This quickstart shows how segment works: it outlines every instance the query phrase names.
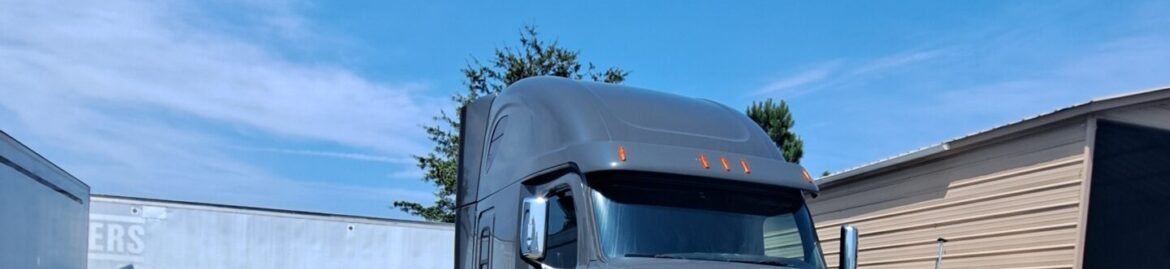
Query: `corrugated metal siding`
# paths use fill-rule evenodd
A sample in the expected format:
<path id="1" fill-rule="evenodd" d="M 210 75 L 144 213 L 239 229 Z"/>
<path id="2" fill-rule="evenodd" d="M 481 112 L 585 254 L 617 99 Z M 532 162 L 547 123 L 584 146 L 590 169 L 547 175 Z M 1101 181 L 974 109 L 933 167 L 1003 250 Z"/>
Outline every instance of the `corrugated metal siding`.
<path id="1" fill-rule="evenodd" d="M 355 268 L 453 268 L 454 230 L 452 225 L 280 211 L 120 197 L 94 197 L 90 212 L 89 263 L 89 269 L 162 268 L 170 269 L 235 268 Z"/>
<path id="2" fill-rule="evenodd" d="M 821 195 L 810 203 L 829 266 L 837 266 L 839 226 L 846 223 L 856 225 L 860 231 L 859 266 L 863 268 L 932 268 L 936 257 L 938 237 L 948 238 L 942 268 L 1072 268 L 1075 261 L 1082 182 L 1084 175 L 1085 126 L 1083 119 L 1042 131 L 986 145 L 928 162 L 908 165 L 898 170 L 866 178 L 855 178 L 848 182 L 822 190 Z"/>

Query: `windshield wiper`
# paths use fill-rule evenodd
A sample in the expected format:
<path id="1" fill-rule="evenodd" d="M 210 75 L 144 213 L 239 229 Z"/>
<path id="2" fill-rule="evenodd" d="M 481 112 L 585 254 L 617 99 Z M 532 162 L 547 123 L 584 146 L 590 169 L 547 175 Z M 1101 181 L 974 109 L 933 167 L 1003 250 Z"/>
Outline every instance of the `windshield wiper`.
<path id="1" fill-rule="evenodd" d="M 632 257 L 653 258 L 660 258 L 681 259 L 687 259 L 683 257 L 671 256 L 664 254 L 658 254 L 636 253 L 627 253 L 623 255 L 625 256 L 623 257 Z"/>
<path id="2" fill-rule="evenodd" d="M 773 260 L 744 260 L 728 259 L 727 262 L 748 263 L 753 264 L 770 265 L 784 267 L 797 267 L 793 264 L 787 263 L 779 261 Z"/>
<path id="3" fill-rule="evenodd" d="M 626 254 L 626 257 L 647 257 L 660 258 L 683 259 L 688 259 L 714 261 L 732 262 L 779 266 L 784 267 L 795 267 L 794 264 L 781 261 L 772 257 L 748 255 L 736 254 L 712 253 L 672 253 L 652 255 L 636 253 Z"/>
<path id="4" fill-rule="evenodd" d="M 693 259 L 693 257 L 676 255 L 677 254 L 658 254 L 636 253 L 628 253 L 623 255 L 626 257 L 631 257 L 650 258 L 654 258 L 677 259 L 682 259 L 684 260 L 689 259 Z M 697 260 L 702 260 L 701 258 Z"/>

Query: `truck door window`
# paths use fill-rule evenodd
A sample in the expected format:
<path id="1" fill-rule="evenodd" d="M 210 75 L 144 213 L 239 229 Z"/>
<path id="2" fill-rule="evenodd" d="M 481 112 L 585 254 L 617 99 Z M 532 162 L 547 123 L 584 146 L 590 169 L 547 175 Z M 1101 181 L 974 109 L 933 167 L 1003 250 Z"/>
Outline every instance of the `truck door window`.
<path id="1" fill-rule="evenodd" d="M 577 223 L 574 205 L 572 196 L 570 192 L 566 191 L 549 197 L 548 207 L 547 228 L 547 235 L 546 240 L 547 248 L 544 260 L 544 264 L 557 268 L 570 268 L 576 265 L 577 243 Z"/>

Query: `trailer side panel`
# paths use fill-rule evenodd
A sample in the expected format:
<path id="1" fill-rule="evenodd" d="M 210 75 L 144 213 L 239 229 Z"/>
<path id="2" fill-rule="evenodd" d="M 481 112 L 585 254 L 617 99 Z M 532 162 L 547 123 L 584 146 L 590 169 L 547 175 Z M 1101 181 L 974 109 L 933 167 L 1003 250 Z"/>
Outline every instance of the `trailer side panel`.
<path id="1" fill-rule="evenodd" d="M 0 264 L 0 268 L 71 268 L 84 269 L 86 265 L 85 249 L 89 202 L 89 187 L 43 158 L 5 133 L 0 132 L 0 217 Z"/>

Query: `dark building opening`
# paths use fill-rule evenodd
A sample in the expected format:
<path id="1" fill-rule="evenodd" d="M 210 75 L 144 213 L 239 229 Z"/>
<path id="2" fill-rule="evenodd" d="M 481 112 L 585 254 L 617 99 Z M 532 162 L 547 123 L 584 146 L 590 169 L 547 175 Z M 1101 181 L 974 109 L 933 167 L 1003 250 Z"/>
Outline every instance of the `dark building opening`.
<path id="1" fill-rule="evenodd" d="M 1086 238 L 1084 244 L 1084 268 L 1170 268 L 1170 131 L 1128 124 L 1106 121 L 1098 121 L 1093 159 L 1092 176 Z"/>

